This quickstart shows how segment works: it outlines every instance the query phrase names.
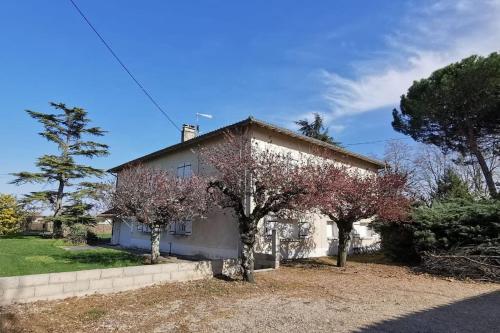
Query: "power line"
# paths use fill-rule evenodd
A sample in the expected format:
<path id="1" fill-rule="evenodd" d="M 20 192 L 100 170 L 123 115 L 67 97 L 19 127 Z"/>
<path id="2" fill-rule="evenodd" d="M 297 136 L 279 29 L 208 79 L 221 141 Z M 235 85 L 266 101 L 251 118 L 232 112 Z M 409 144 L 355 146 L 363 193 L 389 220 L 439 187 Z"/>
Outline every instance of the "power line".
<path id="1" fill-rule="evenodd" d="M 344 146 L 362 145 L 364 144 L 372 144 L 385 142 L 403 140 L 409 140 L 412 138 L 393 138 L 389 139 L 380 140 L 361 142 L 344 144 L 344 143 L 341 144 Z"/>
<path id="2" fill-rule="evenodd" d="M 171 118 L 156 101 L 151 95 L 144 87 L 135 77 L 127 67 L 121 60 L 106 41 L 96 29 L 85 15 L 73 0 L 69 0 L 80 15 L 94 32 L 116 60 L 130 77 L 143 92 L 153 104 L 169 121 L 177 130 L 181 131 L 180 127 L 174 122 Z"/>

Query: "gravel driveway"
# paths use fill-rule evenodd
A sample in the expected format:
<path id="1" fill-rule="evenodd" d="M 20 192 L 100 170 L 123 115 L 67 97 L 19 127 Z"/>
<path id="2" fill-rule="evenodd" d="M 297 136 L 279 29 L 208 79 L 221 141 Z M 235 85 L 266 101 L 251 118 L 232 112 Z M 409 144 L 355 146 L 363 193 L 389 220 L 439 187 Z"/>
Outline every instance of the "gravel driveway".
<path id="1" fill-rule="evenodd" d="M 322 259 L 317 261 L 283 267 L 276 271 L 258 273 L 256 285 L 217 279 L 184 283 L 170 284 L 110 295 L 98 295 L 82 298 L 13 306 L 1 309 L 3 332 L 226 332 L 412 332 L 496 332 L 500 326 L 500 286 L 494 284 L 466 282 L 414 274 L 409 268 L 379 263 L 350 262 L 346 269 L 333 268 L 331 259 Z"/>

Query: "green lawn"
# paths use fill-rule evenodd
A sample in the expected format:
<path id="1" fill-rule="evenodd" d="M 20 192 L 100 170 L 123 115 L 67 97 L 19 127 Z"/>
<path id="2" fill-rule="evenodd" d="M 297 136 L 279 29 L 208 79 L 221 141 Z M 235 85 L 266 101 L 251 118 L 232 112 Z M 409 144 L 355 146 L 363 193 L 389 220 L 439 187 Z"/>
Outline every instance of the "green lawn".
<path id="1" fill-rule="evenodd" d="M 127 252 L 113 249 L 101 249 L 81 251 L 68 251 L 59 246 L 67 246 L 63 240 L 48 239 L 44 239 L 37 236 L 17 236 L 0 236 L 0 276 L 10 276 L 56 272 L 103 268 L 137 265 L 143 263 L 141 258 Z"/>

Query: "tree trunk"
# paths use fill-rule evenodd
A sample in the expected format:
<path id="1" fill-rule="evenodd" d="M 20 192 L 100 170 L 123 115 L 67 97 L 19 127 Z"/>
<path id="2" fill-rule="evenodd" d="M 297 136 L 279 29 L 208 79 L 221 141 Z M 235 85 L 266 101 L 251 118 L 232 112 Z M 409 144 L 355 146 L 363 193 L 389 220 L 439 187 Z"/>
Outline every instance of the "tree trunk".
<path id="1" fill-rule="evenodd" d="M 345 267 L 347 259 L 347 255 L 349 250 L 349 245 L 351 238 L 351 232 L 353 227 L 353 223 L 347 222 L 349 223 L 337 223 L 339 231 L 339 239 L 337 259 L 337 267 Z"/>
<path id="2" fill-rule="evenodd" d="M 491 170 L 489 169 L 485 159 L 483 155 L 478 146 L 476 138 L 472 132 L 470 129 L 468 139 L 469 148 L 472 153 L 477 159 L 480 166 L 482 172 L 485 178 L 486 184 L 491 197 L 493 198 L 497 198 L 498 194 L 496 187 Z"/>
<path id="3" fill-rule="evenodd" d="M 241 264 L 243 272 L 243 280 L 247 282 L 254 283 L 255 283 L 254 275 L 253 270 L 254 272 L 254 258 L 253 243 L 251 244 L 247 244 L 243 243 L 243 245 L 241 255 Z"/>
<path id="4" fill-rule="evenodd" d="M 241 264 L 243 276 L 243 280 L 251 283 L 255 282 L 253 273 L 254 269 L 254 252 L 255 236 L 257 232 L 257 222 L 254 222 L 252 218 L 243 217 L 239 219 L 239 229 L 242 246 L 241 253 L 240 252 L 241 260 Z"/>
<path id="5" fill-rule="evenodd" d="M 486 162 L 482 153 L 481 153 L 478 148 L 476 151 L 472 150 L 473 153 L 476 157 L 483 173 L 489 193 L 492 198 L 496 198 L 498 195 L 495 183 L 493 179 L 492 173 L 488 167 Z"/>
<path id="6" fill-rule="evenodd" d="M 62 211 L 63 202 L 64 190 L 64 180 L 60 179 L 59 182 L 58 190 L 56 198 L 55 208 L 53 216 L 54 218 L 60 215 Z M 62 238 L 64 236 L 63 234 L 62 221 L 57 220 L 53 220 L 53 233 L 54 237 L 58 238 Z"/>
<path id="7" fill-rule="evenodd" d="M 157 264 L 159 260 L 160 254 L 160 241 L 161 235 L 160 228 L 154 225 L 151 229 L 151 264 Z"/>
<path id="8" fill-rule="evenodd" d="M 54 238 L 61 238 L 65 235 L 64 234 L 62 226 L 62 221 L 58 220 L 54 220 L 52 229 L 53 229 L 52 233 Z"/>

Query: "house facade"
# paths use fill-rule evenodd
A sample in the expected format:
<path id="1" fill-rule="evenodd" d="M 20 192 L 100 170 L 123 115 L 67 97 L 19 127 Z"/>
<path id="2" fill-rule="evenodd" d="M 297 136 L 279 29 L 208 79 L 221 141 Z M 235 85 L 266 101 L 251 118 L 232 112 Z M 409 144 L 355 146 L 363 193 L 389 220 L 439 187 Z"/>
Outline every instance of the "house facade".
<path id="1" fill-rule="evenodd" d="M 246 130 L 254 146 L 260 148 L 288 154 L 297 159 L 313 157 L 323 159 L 329 159 L 364 173 L 374 173 L 385 165 L 381 162 L 337 147 L 252 118 L 242 121 L 196 137 L 196 127 L 184 125 L 182 133 L 182 142 L 118 166 L 108 171 L 117 174 L 118 180 L 120 170 L 129 165 L 139 163 L 149 167 L 173 170 L 182 178 L 194 173 L 204 173 L 196 148 L 217 144 L 223 140 L 225 131 L 241 128 Z M 206 218 L 171 225 L 161 232 L 160 252 L 213 259 L 239 258 L 240 244 L 237 220 L 231 211 L 213 207 Z M 337 254 L 338 230 L 335 224 L 325 216 L 314 214 L 295 220 L 285 220 L 266 215 L 259 223 L 259 232 L 255 249 L 256 253 L 271 253 L 273 229 L 279 240 L 279 251 L 283 259 L 314 257 Z M 150 234 L 147 227 L 133 220 L 113 219 L 112 243 L 126 247 L 150 249 Z M 355 222 L 351 247 L 353 249 L 371 245 L 379 241 L 379 236 L 369 228 L 369 219 Z M 317 155 L 318 148 L 329 151 L 328 157 Z"/>

